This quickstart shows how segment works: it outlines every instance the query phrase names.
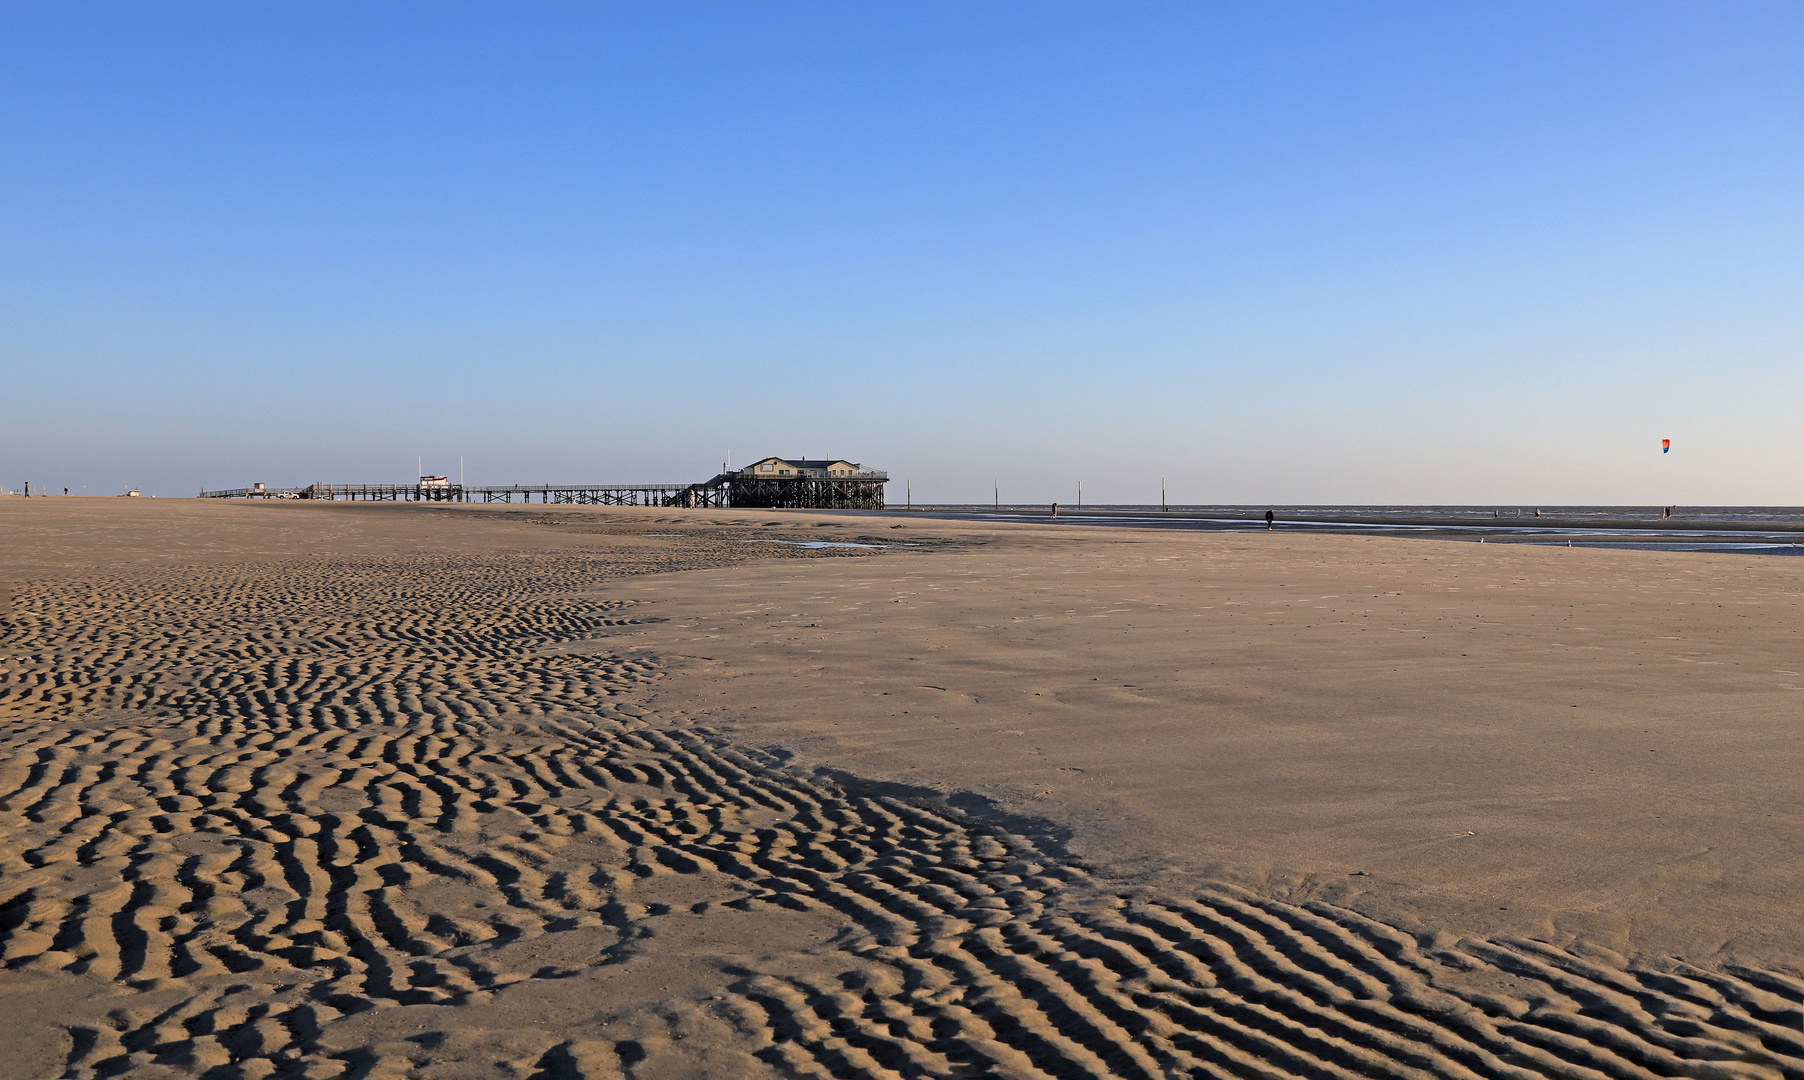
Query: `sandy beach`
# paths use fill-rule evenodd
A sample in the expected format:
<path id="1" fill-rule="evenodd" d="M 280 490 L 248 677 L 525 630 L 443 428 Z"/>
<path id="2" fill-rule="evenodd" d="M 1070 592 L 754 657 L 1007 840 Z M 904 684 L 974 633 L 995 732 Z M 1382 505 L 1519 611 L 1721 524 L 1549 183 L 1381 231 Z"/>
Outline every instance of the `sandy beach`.
<path id="1" fill-rule="evenodd" d="M 0 1077 L 1355 1076 L 1804 1077 L 1804 868 L 1795 851 L 1804 813 L 1804 560 L 1760 556 L 1523 547 L 1380 537 L 1181 533 L 785 512 L 352 505 L 0 498 L 0 546 L 15 598 L 0 663 L 0 993 L 16 1036 L 0 1045 Z"/>

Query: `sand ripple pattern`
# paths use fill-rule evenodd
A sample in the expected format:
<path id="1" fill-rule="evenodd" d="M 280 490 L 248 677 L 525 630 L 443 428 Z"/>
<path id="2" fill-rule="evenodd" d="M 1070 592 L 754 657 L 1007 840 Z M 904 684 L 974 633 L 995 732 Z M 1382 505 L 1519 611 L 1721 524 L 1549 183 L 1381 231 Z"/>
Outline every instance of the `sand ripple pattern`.
<path id="1" fill-rule="evenodd" d="M 102 1020 L 74 1025 L 67 1076 L 670 1076 L 683 1032 L 704 1020 L 732 1033 L 748 1067 L 802 1077 L 1804 1077 L 1803 984 L 1774 972 L 1639 969 L 1534 943 L 1415 937 L 1328 905 L 1289 905 L 1219 890 L 1176 896 L 1115 891 L 1019 835 L 923 802 L 861 794 L 782 772 L 687 725 L 636 706 L 656 665 L 591 645 L 557 652 L 645 617 L 631 605 L 569 598 L 570 586 L 633 569 L 562 555 L 341 560 L 44 586 L 27 591 L 0 687 L 0 952 L 7 968 L 105 979 L 121 992 Z M 464 1052 L 454 1040 L 345 1034 L 388 1009 L 432 1028 L 432 1010 L 469 1010 L 646 956 L 672 918 L 713 912 L 820 919 L 840 932 L 795 962 L 723 954 L 712 960 L 722 992 L 697 1003 L 654 1003 L 666 1028 L 515 1029 Z M 656 897 L 710 896 L 684 906 Z"/>

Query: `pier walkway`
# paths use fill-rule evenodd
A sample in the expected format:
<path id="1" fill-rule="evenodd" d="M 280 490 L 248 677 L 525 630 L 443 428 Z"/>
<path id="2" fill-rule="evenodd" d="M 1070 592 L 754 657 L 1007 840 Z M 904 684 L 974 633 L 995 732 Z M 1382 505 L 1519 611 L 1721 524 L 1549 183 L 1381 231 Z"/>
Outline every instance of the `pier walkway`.
<path id="1" fill-rule="evenodd" d="M 430 485 L 414 484 L 341 484 L 317 483 L 302 488 L 238 488 L 200 491 L 201 498 L 264 498 L 321 500 L 461 502 L 567 504 L 633 506 L 712 505 L 706 485 L 678 484 L 468 486 L 459 484 Z M 700 501 L 685 500 L 690 491 L 697 491 Z"/>
<path id="2" fill-rule="evenodd" d="M 201 498 L 224 498 L 485 503 L 562 504 L 612 506 L 813 508 L 818 509 L 883 509 L 886 472 L 866 471 L 842 477 L 753 478 L 736 472 L 721 473 L 702 483 L 649 484 L 469 486 L 449 483 L 373 484 L 314 483 L 305 487 L 273 488 L 261 486 L 200 491 Z"/>

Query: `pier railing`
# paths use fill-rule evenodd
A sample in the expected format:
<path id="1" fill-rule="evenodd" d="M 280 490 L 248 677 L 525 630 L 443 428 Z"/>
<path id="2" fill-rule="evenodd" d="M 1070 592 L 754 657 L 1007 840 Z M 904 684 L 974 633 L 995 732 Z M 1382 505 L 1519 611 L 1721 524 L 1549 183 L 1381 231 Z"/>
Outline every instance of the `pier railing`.
<path id="1" fill-rule="evenodd" d="M 517 485 L 495 486 L 321 483 L 299 488 L 234 488 L 201 491 L 201 498 L 260 498 L 347 501 L 481 502 L 606 505 L 673 505 L 669 500 L 696 485 L 676 484 L 596 485 Z"/>

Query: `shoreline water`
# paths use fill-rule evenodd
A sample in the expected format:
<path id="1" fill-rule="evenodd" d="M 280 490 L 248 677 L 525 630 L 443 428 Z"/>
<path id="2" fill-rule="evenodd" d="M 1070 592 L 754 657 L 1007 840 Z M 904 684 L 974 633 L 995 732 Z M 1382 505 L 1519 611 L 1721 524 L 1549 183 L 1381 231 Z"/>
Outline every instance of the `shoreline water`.
<path id="1" fill-rule="evenodd" d="M 1703 507 L 1678 509 L 1672 518 L 1661 518 L 1661 507 L 1585 506 L 1547 507 L 1492 517 L 1492 508 L 1465 506 L 1198 506 L 1116 505 L 1076 508 L 1061 504 L 1056 522 L 1050 518 L 1050 504 L 993 505 L 973 504 L 939 504 L 922 508 L 894 508 L 880 512 L 952 521 L 1002 522 L 1222 532 L 1266 531 L 1265 510 L 1275 512 L 1274 531 L 1387 536 L 1642 550 L 1792 555 L 1804 553 L 1804 507 Z"/>

